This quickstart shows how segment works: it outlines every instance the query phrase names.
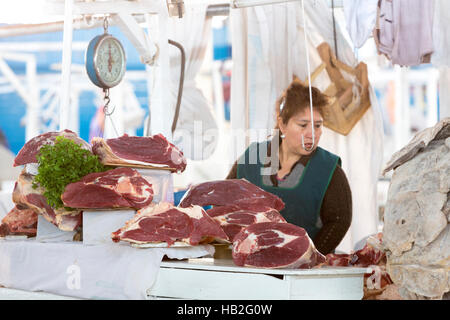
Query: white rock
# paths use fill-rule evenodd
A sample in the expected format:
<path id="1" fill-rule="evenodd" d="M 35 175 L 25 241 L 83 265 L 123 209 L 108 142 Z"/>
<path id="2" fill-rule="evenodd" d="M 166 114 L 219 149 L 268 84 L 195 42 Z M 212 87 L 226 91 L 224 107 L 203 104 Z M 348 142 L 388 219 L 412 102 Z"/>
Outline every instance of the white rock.
<path id="1" fill-rule="evenodd" d="M 383 243 L 387 252 L 387 270 L 393 281 L 399 288 L 400 294 L 405 298 L 414 298 L 441 299 L 446 292 L 450 291 L 450 204 L 449 200 L 450 184 L 450 118 L 446 118 L 434 127 L 417 134 L 410 144 L 395 154 L 389 163 L 387 169 L 394 168 L 385 209 L 384 220 Z"/>

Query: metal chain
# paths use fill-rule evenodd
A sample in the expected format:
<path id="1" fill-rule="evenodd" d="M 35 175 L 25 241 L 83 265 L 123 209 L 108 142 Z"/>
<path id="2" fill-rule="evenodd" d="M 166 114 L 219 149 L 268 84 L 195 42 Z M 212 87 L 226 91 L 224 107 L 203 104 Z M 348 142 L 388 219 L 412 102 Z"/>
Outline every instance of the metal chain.
<path id="1" fill-rule="evenodd" d="M 110 112 L 109 109 L 110 100 L 109 93 L 109 89 L 105 89 L 107 88 L 103 89 L 104 95 L 104 99 L 105 103 L 103 108 L 103 112 L 106 120 L 106 118 L 109 118 L 111 122 L 113 128 L 115 132 L 117 137 L 119 137 L 119 135 L 114 123 L 114 122 L 111 116 L 114 112 L 115 110 L 115 106 Z"/>

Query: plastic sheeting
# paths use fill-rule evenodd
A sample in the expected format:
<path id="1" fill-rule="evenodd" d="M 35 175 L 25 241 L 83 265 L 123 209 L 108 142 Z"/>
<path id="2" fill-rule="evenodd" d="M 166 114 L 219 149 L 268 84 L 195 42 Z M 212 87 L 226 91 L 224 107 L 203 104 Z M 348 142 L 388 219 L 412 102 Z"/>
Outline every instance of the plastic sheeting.
<path id="1" fill-rule="evenodd" d="M 214 253 L 214 248 L 209 245 L 204 245 L 185 248 L 162 248 L 140 249 L 134 248 L 127 245 L 117 244 L 86 246 L 81 243 L 42 243 L 32 240 L 16 241 L 0 240 L 0 285 L 10 288 L 31 291 L 42 291 L 55 294 L 86 299 L 147 299 L 146 290 L 152 286 L 157 277 L 161 261 L 164 255 L 174 259 L 192 258 L 210 255 Z"/>
<path id="2" fill-rule="evenodd" d="M 304 48 L 308 48 L 312 72 L 322 63 L 315 48 L 324 41 L 328 42 L 333 50 L 334 46 L 332 12 L 324 1 L 304 1 L 308 32 L 308 43 L 305 47 L 301 6 L 301 2 L 295 2 L 231 10 L 233 57 L 233 64 L 231 88 L 231 116 L 232 128 L 237 131 L 245 129 L 270 131 L 275 125 L 275 102 L 292 80 L 294 74 L 303 80 L 307 80 L 307 68 Z M 382 143 L 383 131 L 381 113 L 373 89 L 370 87 L 371 107 L 346 137 L 325 128 L 319 145 L 328 150 L 339 155 L 342 159 L 343 167 L 352 189 L 353 207 L 353 220 L 350 229 L 336 250 L 347 252 L 353 249 L 356 243 L 367 236 L 378 232 L 377 191 L 377 184 L 382 162 L 383 147 Z M 336 24 L 338 59 L 350 66 L 356 66 L 357 62 L 338 25 Z M 251 142 L 266 139 L 262 134 L 250 136 L 245 145 L 236 143 L 233 148 L 236 154 L 241 154 Z M 323 71 L 312 84 L 322 90 L 326 89 L 330 83 L 328 75 Z"/>

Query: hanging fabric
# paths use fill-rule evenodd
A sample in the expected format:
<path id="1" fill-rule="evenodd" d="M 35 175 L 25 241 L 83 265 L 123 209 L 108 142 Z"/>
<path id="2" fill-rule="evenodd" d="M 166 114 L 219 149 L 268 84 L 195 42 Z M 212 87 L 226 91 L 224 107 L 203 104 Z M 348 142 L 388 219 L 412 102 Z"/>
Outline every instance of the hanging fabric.
<path id="1" fill-rule="evenodd" d="M 173 134 L 173 143 L 179 147 L 188 159 L 199 160 L 208 159 L 217 147 L 217 135 L 208 139 L 204 138 L 210 133 L 217 132 L 218 126 L 213 114 L 212 107 L 202 92 L 197 86 L 195 80 L 205 57 L 207 45 L 210 39 L 211 27 L 211 19 L 206 19 L 206 5 L 190 5 L 186 3 L 183 18 L 170 18 L 168 28 L 168 38 L 182 45 L 185 52 L 186 61 L 185 65 L 183 89 L 176 129 Z M 181 61 L 179 48 L 170 45 L 169 49 L 170 59 L 170 95 L 169 104 L 174 110 L 177 103 L 180 79 L 180 67 Z"/>
<path id="2" fill-rule="evenodd" d="M 344 14 L 346 22 L 346 27 L 355 48 L 361 48 L 372 34 L 376 22 L 377 12 L 378 0 L 344 0 L 343 3 Z"/>
<path id="3" fill-rule="evenodd" d="M 380 0 L 379 5 L 377 19 L 377 25 L 374 31 L 374 37 L 378 50 L 379 54 L 383 54 L 395 64 L 403 66 L 413 66 L 425 63 L 429 63 L 433 49 L 433 30 L 434 0 Z"/>
<path id="4" fill-rule="evenodd" d="M 435 0 L 434 16 L 433 21 L 433 41 L 434 51 L 431 58 L 431 63 L 436 66 L 443 66 L 450 67 L 450 1 L 446 0 Z"/>

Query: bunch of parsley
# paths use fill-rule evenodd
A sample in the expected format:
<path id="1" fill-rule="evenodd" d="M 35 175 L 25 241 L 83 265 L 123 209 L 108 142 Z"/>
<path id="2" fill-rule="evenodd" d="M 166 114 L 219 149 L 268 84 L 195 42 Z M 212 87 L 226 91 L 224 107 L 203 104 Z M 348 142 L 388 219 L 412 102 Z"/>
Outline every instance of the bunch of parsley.
<path id="1" fill-rule="evenodd" d="M 87 174 L 95 172 L 102 172 L 110 169 L 102 164 L 99 160 L 97 156 L 92 154 L 89 150 L 84 149 L 73 141 L 62 136 L 56 137 L 54 145 L 45 145 L 41 148 L 37 159 L 39 164 L 38 173 L 34 178 L 33 187 L 36 189 L 39 185 L 45 189 L 44 195 L 49 205 L 55 209 L 63 207 L 64 205 L 60 197 L 68 184 L 78 181 Z"/>

